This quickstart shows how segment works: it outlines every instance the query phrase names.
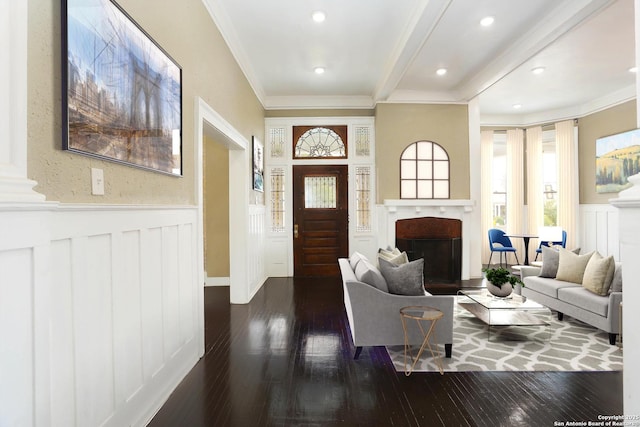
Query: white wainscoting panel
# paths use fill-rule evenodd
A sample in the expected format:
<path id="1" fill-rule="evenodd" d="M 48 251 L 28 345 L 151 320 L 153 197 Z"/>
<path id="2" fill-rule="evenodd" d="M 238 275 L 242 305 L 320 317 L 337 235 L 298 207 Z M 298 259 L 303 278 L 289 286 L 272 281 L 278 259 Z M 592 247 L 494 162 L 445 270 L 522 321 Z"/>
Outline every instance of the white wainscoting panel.
<path id="1" fill-rule="evenodd" d="M 247 251 L 248 283 L 250 287 L 248 294 L 250 300 L 261 287 L 264 283 L 267 277 L 266 273 L 265 254 L 267 252 L 266 243 L 266 209 L 264 205 L 249 205 L 249 229 Z"/>
<path id="2" fill-rule="evenodd" d="M 612 205 L 594 204 L 580 205 L 580 235 L 577 241 L 582 253 L 585 253 L 596 250 L 603 256 L 613 255 L 616 260 L 620 260 L 619 218 L 618 209 Z"/>
<path id="3" fill-rule="evenodd" d="M 291 237 L 286 233 L 282 233 L 285 235 L 269 235 L 267 238 L 268 249 L 265 253 L 265 259 L 268 277 L 287 277 L 292 274 L 293 268 L 289 263 L 291 248 Z"/>
<path id="4" fill-rule="evenodd" d="M 356 251 L 364 255 L 371 260 L 377 260 L 378 244 L 378 235 L 363 235 L 356 235 L 351 238 L 351 241 L 349 246 L 350 250 L 349 256 Z M 375 222 L 373 222 L 374 226 L 375 228 Z"/>
<path id="5" fill-rule="evenodd" d="M 0 245 L 0 266 L 3 278 L 0 282 L 0 337 L 3 349 L 0 353 L 0 426 L 101 426 L 146 425 L 180 381 L 194 365 L 202 351 L 199 338 L 204 332 L 198 320 L 202 307 L 203 284 L 198 282 L 196 207 L 137 207 L 45 204 L 0 207 L 0 231 L 5 237 Z"/>
<path id="6" fill-rule="evenodd" d="M 7 406 L 0 411 L 0 425 L 30 425 L 34 424 L 32 409 L 33 401 L 35 397 L 32 387 L 34 378 L 33 365 L 34 361 L 33 324 L 34 308 L 32 304 L 33 290 L 33 278 L 30 273 L 34 265 L 33 252 L 29 249 L 18 248 L 14 250 L 5 250 L 0 253 L 0 269 L 2 276 L 0 283 L 0 357 L 0 400 L 2 406 Z"/>

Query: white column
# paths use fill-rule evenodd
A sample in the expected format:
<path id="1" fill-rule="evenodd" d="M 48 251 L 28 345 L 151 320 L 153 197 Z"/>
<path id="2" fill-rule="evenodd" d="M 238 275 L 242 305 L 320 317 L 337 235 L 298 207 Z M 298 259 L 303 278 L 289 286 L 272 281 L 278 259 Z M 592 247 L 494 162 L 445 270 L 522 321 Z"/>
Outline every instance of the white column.
<path id="1" fill-rule="evenodd" d="M 640 174 L 627 178 L 633 183 L 632 187 L 619 193 L 618 198 L 609 202 L 619 209 L 620 260 L 623 264 L 623 298 L 627 302 L 627 306 L 623 313 L 624 370 L 623 375 L 623 406 L 625 415 L 636 416 L 640 415 L 640 365 L 636 362 L 640 356 L 640 331 L 636 326 L 640 321 L 640 311 L 634 309 L 634 303 L 638 300 L 636 295 L 640 296 L 640 287 L 634 286 L 640 273 L 640 266 L 637 261 L 640 254 L 640 192 Z M 640 66 L 640 0 L 634 0 L 635 20 L 635 65 Z M 636 73 L 636 104 L 640 107 L 640 73 Z M 637 126 L 640 126 L 640 108 L 637 110 Z"/>
<path id="2" fill-rule="evenodd" d="M 623 376 L 624 414 L 637 416 L 640 412 L 640 366 L 637 362 L 640 358 L 640 328 L 634 327 L 640 323 L 640 311 L 635 308 L 635 302 L 640 299 L 640 288 L 637 284 L 637 279 L 640 275 L 640 238 L 640 174 L 627 178 L 633 183 L 632 187 L 619 193 L 619 197 L 609 202 L 619 209 L 620 262 L 622 262 L 623 288 L 623 297 L 625 302 L 623 312 L 624 378 Z"/>
<path id="3" fill-rule="evenodd" d="M 470 101 L 468 105 L 469 127 L 470 191 L 470 198 L 476 206 L 480 207 L 482 199 L 481 160 L 481 145 L 480 114 L 479 101 L 477 97 Z M 463 245 L 468 245 L 467 251 L 463 252 L 469 255 L 468 264 L 463 265 L 462 277 L 482 277 L 482 252 L 483 244 L 482 209 L 465 208 L 465 220 L 463 223 L 463 231 L 467 231 L 467 235 L 463 235 Z"/>
<path id="4" fill-rule="evenodd" d="M 33 188 L 37 183 L 27 178 L 27 10 L 28 2 L 24 1 L 0 0 L 0 49 L 4 54 L 5 58 L 0 63 L 0 202 L 35 202 L 44 201 L 44 195 L 35 192 Z"/>

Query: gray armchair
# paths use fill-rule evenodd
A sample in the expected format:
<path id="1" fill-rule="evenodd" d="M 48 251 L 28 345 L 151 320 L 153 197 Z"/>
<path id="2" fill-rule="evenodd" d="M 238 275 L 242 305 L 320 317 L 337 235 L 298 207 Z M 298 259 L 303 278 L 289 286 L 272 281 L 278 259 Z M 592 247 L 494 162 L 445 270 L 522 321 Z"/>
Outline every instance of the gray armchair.
<path id="1" fill-rule="evenodd" d="M 454 296 L 407 296 L 391 294 L 380 290 L 369 284 L 358 281 L 348 259 L 342 257 L 339 261 L 343 283 L 345 307 L 349 323 L 351 335 L 356 351 L 354 358 L 358 358 L 363 346 L 385 346 L 404 345 L 404 334 L 399 309 L 406 306 L 428 306 L 441 310 L 444 315 L 437 323 L 431 339 L 439 344 L 444 344 L 446 357 L 451 357 L 453 340 L 453 324 Z M 410 341 L 412 345 L 420 346 L 423 341 L 423 337 L 417 325 L 413 322 L 408 324 Z"/>

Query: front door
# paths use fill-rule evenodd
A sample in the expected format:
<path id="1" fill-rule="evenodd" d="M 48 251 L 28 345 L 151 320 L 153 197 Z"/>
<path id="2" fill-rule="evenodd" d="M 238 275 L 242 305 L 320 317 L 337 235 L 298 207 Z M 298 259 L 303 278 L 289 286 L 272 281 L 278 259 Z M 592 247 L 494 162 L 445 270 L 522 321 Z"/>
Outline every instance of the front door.
<path id="1" fill-rule="evenodd" d="M 340 274 L 337 259 L 348 255 L 348 165 L 336 165 L 328 166 L 293 166 L 293 188 L 294 230 L 293 237 L 294 259 L 294 276 L 336 276 Z"/>

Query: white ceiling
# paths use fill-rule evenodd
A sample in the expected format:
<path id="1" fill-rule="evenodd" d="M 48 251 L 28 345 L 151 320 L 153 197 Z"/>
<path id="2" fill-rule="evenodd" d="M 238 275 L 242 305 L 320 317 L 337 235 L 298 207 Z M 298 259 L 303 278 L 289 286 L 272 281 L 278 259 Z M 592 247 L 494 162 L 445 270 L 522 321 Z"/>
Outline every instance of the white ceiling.
<path id="1" fill-rule="evenodd" d="M 203 0 L 262 104 L 268 109 L 305 108 L 371 108 L 381 102 L 464 103 L 478 96 L 482 124 L 529 124 L 581 116 L 635 97 L 635 75 L 627 70 L 635 64 L 633 0 L 269 0 Z M 310 19 L 316 9 L 326 12 L 326 21 L 319 24 Z M 492 27 L 481 27 L 479 21 L 486 16 L 492 16 L 496 19 Z M 544 73 L 535 76 L 530 70 L 538 66 L 546 67 Z M 449 69 L 445 76 L 436 76 L 435 70 L 442 67 Z M 326 67 L 323 75 L 314 74 L 314 67 Z M 513 104 L 523 105 L 517 111 Z"/>

